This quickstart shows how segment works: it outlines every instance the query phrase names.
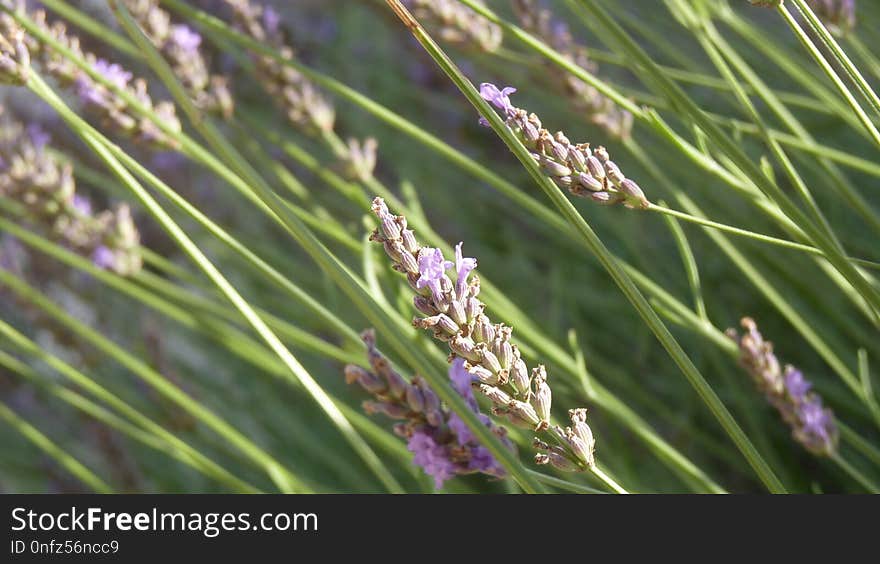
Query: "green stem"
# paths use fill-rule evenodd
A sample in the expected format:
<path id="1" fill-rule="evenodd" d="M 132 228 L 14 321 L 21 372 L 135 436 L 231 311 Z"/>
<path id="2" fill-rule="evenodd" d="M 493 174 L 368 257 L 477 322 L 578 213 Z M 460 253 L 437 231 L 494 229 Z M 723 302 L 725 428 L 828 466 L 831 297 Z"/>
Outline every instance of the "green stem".
<path id="1" fill-rule="evenodd" d="M 833 265 L 871 306 L 876 311 L 880 311 L 880 291 L 872 286 L 846 259 L 833 240 L 829 239 L 791 200 L 772 179 L 768 178 L 735 141 L 728 136 L 675 84 L 662 74 L 645 51 L 626 34 L 600 5 L 582 0 L 565 0 L 576 7 L 590 25 L 603 30 L 614 43 L 631 56 L 634 60 L 673 103 L 687 114 L 731 159 L 736 166 L 763 192 L 779 205 L 782 210 L 809 238 L 813 244 L 822 250 Z"/>
<path id="2" fill-rule="evenodd" d="M 874 143 L 880 147 L 880 132 L 869 117 L 831 65 L 817 47 L 806 34 L 797 21 L 784 4 L 780 3 L 776 9 L 807 51 L 833 83 L 838 91 L 844 98 L 851 109 L 856 115 L 859 121 Z M 802 0 L 794 0 L 799 11 L 807 17 L 807 21 L 810 22 L 810 16 L 815 17 L 809 9 L 803 10 L 806 6 Z M 875 111 L 880 111 L 880 105 L 874 107 Z M 873 99 L 869 99 L 873 107 Z M 819 28 L 824 29 L 819 23 Z M 832 53 L 836 52 L 832 48 Z"/>
<path id="3" fill-rule="evenodd" d="M 702 293 L 698 266 L 691 247 L 684 232 L 679 223 L 670 213 L 665 218 L 676 242 L 687 276 L 696 312 L 703 319 L 708 319 L 706 308 Z"/>
<path id="4" fill-rule="evenodd" d="M 106 494 L 114 493 L 114 489 L 76 459 L 58 446 L 50 439 L 0 401 L 0 417 L 32 443 L 83 483 L 97 493 Z"/>
<path id="5" fill-rule="evenodd" d="M 793 0 L 796 8 L 801 14 L 815 35 L 819 37 L 826 49 L 836 60 L 838 64 L 845 72 L 850 80 L 854 84 L 880 118 L 880 99 L 834 37 L 825 27 L 809 6 L 804 0 Z"/>
<path id="6" fill-rule="evenodd" d="M 723 232 L 756 240 L 776 246 L 793 249 L 819 256 L 824 256 L 823 252 L 817 248 L 792 241 L 778 238 L 724 224 L 666 207 L 662 205 L 650 204 L 647 210 L 667 216 L 717 230 Z M 852 263 L 869 268 L 880 270 L 880 263 L 863 259 L 847 257 Z"/>
<path id="7" fill-rule="evenodd" d="M 91 417 L 151 448 L 178 460 L 200 472 L 206 476 L 228 486 L 237 493 L 262 493 L 259 489 L 233 475 L 194 449 L 171 433 L 166 431 L 151 420 L 102 388 L 92 380 L 91 388 L 101 390 L 100 395 L 112 398 L 112 404 L 123 406 L 122 412 L 135 415 L 132 419 L 140 424 L 140 426 L 128 422 L 80 394 L 61 385 L 48 381 L 35 370 L 5 352 L 0 351 L 0 364 L 31 382 L 41 386 L 60 399 Z"/>
<path id="8" fill-rule="evenodd" d="M 843 471 L 871 493 L 874 494 L 880 494 L 880 487 L 867 477 L 858 469 L 841 456 L 840 452 L 836 452 L 831 455 L 831 458 Z"/>

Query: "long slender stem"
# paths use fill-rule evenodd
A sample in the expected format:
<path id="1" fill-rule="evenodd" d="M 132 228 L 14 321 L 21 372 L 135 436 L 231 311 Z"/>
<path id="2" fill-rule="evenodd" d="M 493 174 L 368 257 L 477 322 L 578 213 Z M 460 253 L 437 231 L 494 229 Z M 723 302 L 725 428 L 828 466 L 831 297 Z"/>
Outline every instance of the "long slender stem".
<path id="1" fill-rule="evenodd" d="M 838 452 L 831 455 L 831 459 L 848 475 L 865 488 L 872 494 L 880 494 L 880 487 L 849 462 Z"/>
<path id="2" fill-rule="evenodd" d="M 647 210 L 713 229 L 723 232 L 756 240 L 776 246 L 802 251 L 813 255 L 824 256 L 822 251 L 814 247 L 791 241 L 770 236 L 706 219 L 660 205 L 650 204 Z M 850 257 L 849 259 L 852 263 L 872 269 L 880 269 L 880 263 L 863 259 Z"/>
<path id="3" fill-rule="evenodd" d="M 818 48 L 807 35 L 784 3 L 780 3 L 777 7 L 777 11 L 792 30 L 801 43 L 825 74 L 833 83 L 839 93 L 843 96 L 851 110 L 855 113 L 862 126 L 876 145 L 880 148 L 880 132 L 831 65 Z M 798 9 L 804 13 L 801 9 L 801 5 L 797 4 Z M 794 0 L 796 3 L 803 0 Z"/>
<path id="4" fill-rule="evenodd" d="M 825 253 L 831 263 L 876 311 L 880 311 L 880 290 L 872 286 L 846 259 L 833 240 L 829 239 L 791 200 L 772 179 L 768 178 L 736 142 L 728 136 L 675 84 L 661 73 L 650 57 L 619 25 L 600 5 L 582 0 L 565 0 L 586 17 L 586 21 L 596 28 L 600 29 L 623 50 L 633 57 L 637 67 L 694 121 L 727 155 L 738 168 L 757 186 L 777 203 L 785 214 L 802 229 L 812 242 Z"/>
<path id="5" fill-rule="evenodd" d="M 91 400 L 80 394 L 54 382 L 49 382 L 34 369 L 5 352 L 0 351 L 0 365 L 18 374 L 29 381 L 47 389 L 55 396 L 91 417 L 132 438 L 187 465 L 239 493 L 261 493 L 261 490 L 233 475 L 194 449 L 171 433 L 156 425 L 152 421 L 111 394 L 94 382 L 94 389 L 102 390 L 101 395 L 111 397 L 114 404 L 123 406 L 123 412 L 133 416 L 134 424 L 130 423 Z"/>
<path id="6" fill-rule="evenodd" d="M 75 458 L 66 452 L 40 431 L 17 414 L 4 403 L 0 402 L 0 418 L 20 433 L 29 441 L 56 461 L 71 474 L 97 493 L 107 494 L 114 493 L 114 489 Z"/>

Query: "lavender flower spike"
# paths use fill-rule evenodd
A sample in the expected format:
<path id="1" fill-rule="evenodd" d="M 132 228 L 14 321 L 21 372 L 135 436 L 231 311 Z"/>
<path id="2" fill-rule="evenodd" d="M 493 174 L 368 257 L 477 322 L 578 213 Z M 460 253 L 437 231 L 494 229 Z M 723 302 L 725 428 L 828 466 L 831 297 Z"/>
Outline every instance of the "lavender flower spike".
<path id="1" fill-rule="evenodd" d="M 88 109 L 98 114 L 104 122 L 136 140 L 165 149 L 177 149 L 175 141 L 163 133 L 152 121 L 133 112 L 125 100 L 83 71 L 72 60 L 27 34 L 24 41 L 34 60 L 40 63 L 43 70 L 54 78 L 64 87 L 73 88 Z M 182 129 L 173 104 L 167 101 L 154 104 L 147 90 L 147 82 L 142 79 L 133 79 L 132 75 L 120 66 L 84 51 L 78 38 L 69 32 L 62 22 L 48 23 L 45 11 L 40 10 L 28 15 L 38 28 L 83 60 L 118 89 L 124 90 L 148 109 L 159 115 L 167 126 L 176 131 Z"/>
<path id="2" fill-rule="evenodd" d="M 434 478 L 436 488 L 440 489 L 445 481 L 457 475 L 480 473 L 499 478 L 505 476 L 505 471 L 486 448 L 479 444 L 459 417 L 440 403 L 438 397 L 422 378 L 416 377 L 409 384 L 395 371 L 388 360 L 376 349 L 374 332 L 370 330 L 361 334 L 367 348 L 371 371 L 356 365 L 345 366 L 345 377 L 348 384 L 357 383 L 374 398 L 364 403 L 364 409 L 369 413 L 380 413 L 400 421 L 394 428 L 396 434 L 407 439 L 407 449 L 414 454 L 413 462 Z M 496 426 L 484 415 L 480 414 L 471 386 L 471 376 L 463 369 L 462 361 L 452 364 L 450 375 L 454 387 L 488 428 L 499 437 L 508 448 L 513 448 L 504 429 Z"/>
<path id="3" fill-rule="evenodd" d="M 30 69 L 30 55 L 26 45 L 24 32 L 8 14 L 4 13 L 0 16 L 0 83 L 19 85 L 25 84 L 28 80 Z"/>
<path id="4" fill-rule="evenodd" d="M 489 83 L 482 83 L 481 96 L 492 104 L 502 113 L 507 127 L 525 146 L 546 175 L 559 187 L 567 189 L 573 195 L 586 198 L 598 203 L 607 205 L 620 203 L 631 209 L 646 209 L 650 203 L 639 186 L 632 180 L 624 176 L 617 164 L 611 160 L 607 150 L 601 146 L 591 150 L 589 143 L 572 144 L 562 131 L 552 135 L 544 129 L 538 116 L 516 107 L 510 102 L 509 95 L 517 90 L 509 86 L 501 90 Z M 480 124 L 487 125 L 486 121 L 481 118 Z"/>
<path id="5" fill-rule="evenodd" d="M 258 53 L 252 53 L 258 80 L 276 103 L 285 111 L 290 122 L 307 133 L 319 136 L 334 129 L 335 111 L 331 102 L 320 92 L 316 86 L 303 75 L 291 67 L 283 64 L 271 57 Z M 274 49 L 287 59 L 295 59 L 295 51 L 288 43 L 280 24 L 278 14 L 270 7 L 246 0 L 223 0 L 233 11 L 237 27 L 244 33 L 256 40 Z"/>
<path id="6" fill-rule="evenodd" d="M 412 11 L 415 18 L 431 28 L 442 39 L 465 49 L 479 50 L 490 53 L 496 51 L 502 43 L 502 32 L 500 27 L 456 0 L 403 0 L 403 4 Z M 482 0 L 475 0 L 476 3 L 482 4 Z"/>
<path id="7" fill-rule="evenodd" d="M 484 312 L 486 306 L 479 300 L 480 286 L 479 277 L 470 275 L 477 265 L 476 259 L 463 257 L 462 242 L 455 246 L 455 263 L 445 260 L 441 250 L 420 245 L 404 217 L 392 214 L 381 198 L 374 198 L 372 209 L 379 219 L 379 227 L 369 238 L 381 244 L 392 261 L 394 269 L 405 274 L 409 284 L 416 294 L 413 301 L 417 310 L 425 316 L 412 320 L 415 326 L 431 331 L 435 338 L 448 344 L 453 368 L 450 374 L 456 389 L 470 401 L 469 397 L 462 393 L 469 383 L 493 403 L 493 413 L 511 423 L 545 435 L 554 442 L 553 447 L 540 440 L 542 446 L 535 461 L 540 464 L 549 463 L 558 468 L 570 471 L 586 470 L 593 467 L 592 440 L 586 441 L 588 427 L 582 410 L 571 415 L 573 427 L 563 428 L 551 425 L 550 416 L 552 395 L 547 380 L 547 370 L 540 365 L 532 371 L 530 379 L 528 368 L 512 338 L 512 328 L 492 322 Z M 469 436 L 454 418 L 449 425 L 459 430 L 459 435 Z M 446 272 L 454 268 L 455 285 Z"/>
<path id="8" fill-rule="evenodd" d="M 772 343 L 764 340 L 755 323 L 751 318 L 746 317 L 740 321 L 745 333 L 740 337 L 734 329 L 727 330 L 728 336 L 738 343 L 740 350 L 740 361 L 749 373 L 770 404 L 774 406 L 791 429 L 794 438 L 812 453 L 821 456 L 830 456 L 836 452 L 838 440 L 838 431 L 832 411 L 823 407 L 821 396 L 811 391 L 812 385 L 805 378 L 801 371 L 788 364 L 782 370 L 773 350 Z"/>
<path id="9" fill-rule="evenodd" d="M 556 88 L 569 99 L 574 110 L 588 117 L 591 122 L 600 127 L 610 136 L 617 139 L 625 139 L 630 136 L 633 122 L 633 117 L 631 113 L 618 107 L 612 100 L 600 93 L 597 89 L 569 73 L 548 62 L 548 72 L 555 83 Z M 512 0 L 513 7 L 522 27 L 534 36 L 538 37 L 576 65 L 591 73 L 597 73 L 598 67 L 588 54 L 586 47 L 576 42 L 565 21 L 555 18 L 549 10 L 540 7 L 538 0 Z"/>
<path id="10" fill-rule="evenodd" d="M 158 0 L 125 0 L 126 6 L 145 33 L 161 52 L 195 104 L 201 109 L 218 114 L 225 118 L 231 117 L 234 107 L 233 99 L 227 85 L 228 81 L 227 77 L 210 73 L 210 63 L 200 49 L 202 38 L 195 30 L 184 24 L 172 24 L 170 14 L 160 7 Z"/>
<path id="11" fill-rule="evenodd" d="M 50 137 L 35 124 L 25 127 L 4 114 L 0 105 L 0 162 L 9 166 L 0 166 L 0 196 L 9 198 L 22 205 L 26 219 L 53 239 L 62 243 L 79 254 L 91 258 L 98 267 L 110 269 L 122 275 L 136 274 L 141 266 L 139 235 L 126 205 L 94 214 L 89 199 L 77 193 L 71 165 L 59 162 L 46 148 Z"/>

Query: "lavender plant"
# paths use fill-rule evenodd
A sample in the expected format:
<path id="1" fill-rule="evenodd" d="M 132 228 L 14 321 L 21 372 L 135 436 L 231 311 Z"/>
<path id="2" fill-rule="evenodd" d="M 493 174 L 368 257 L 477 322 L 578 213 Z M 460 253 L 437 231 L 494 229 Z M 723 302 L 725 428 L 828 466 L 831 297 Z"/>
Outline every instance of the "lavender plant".
<path id="1" fill-rule="evenodd" d="M 480 473 L 499 478 L 505 477 L 506 473 L 486 448 L 480 445 L 460 418 L 443 405 L 424 379 L 417 377 L 408 382 L 393 368 L 389 360 L 377 350 L 374 331 L 370 330 L 361 334 L 366 347 L 372 372 L 352 363 L 345 367 L 345 379 L 348 384 L 357 383 L 375 399 L 363 402 L 363 409 L 369 414 L 381 414 L 401 422 L 394 425 L 395 434 L 407 440 L 407 449 L 414 454 L 413 462 L 435 479 L 435 488 L 440 489 L 445 481 L 457 475 Z M 514 449 L 504 428 L 494 425 L 488 417 L 480 413 L 471 385 L 473 378 L 465 368 L 463 359 L 455 359 L 450 368 L 449 375 L 453 386 L 485 425 L 509 447 Z"/>
<path id="2" fill-rule="evenodd" d="M 546 175 L 558 186 L 567 190 L 572 194 L 605 205 L 621 204 L 632 209 L 647 208 L 650 204 L 640 187 L 632 180 L 624 176 L 617 164 L 611 160 L 607 151 L 602 145 L 592 150 L 589 143 L 572 144 L 561 130 L 553 135 L 543 127 L 537 115 L 512 105 L 509 95 L 517 91 L 514 87 L 499 88 L 492 83 L 483 83 L 480 87 L 480 95 L 501 113 L 507 126 L 525 146 Z M 487 124 L 482 117 L 480 123 Z"/>
<path id="3" fill-rule="evenodd" d="M 465 48 L 487 52 L 494 52 L 501 46 L 503 35 L 499 27 L 455 0 L 405 0 L 405 4 L 421 20 L 427 22 L 442 40 Z M 483 5 L 482 1 L 478 0 L 479 5 Z"/>
<path id="4" fill-rule="evenodd" d="M 89 110 L 98 114 L 106 125 L 145 144 L 164 149 L 174 149 L 176 144 L 148 119 L 132 114 L 124 100 L 96 81 L 67 58 L 45 45 L 29 34 L 25 34 L 21 41 L 42 71 L 56 79 L 65 87 L 75 92 L 82 104 Z M 148 92 L 146 79 L 138 78 L 118 64 L 84 51 L 77 36 L 69 33 L 66 25 L 60 21 L 49 24 L 45 10 L 38 10 L 31 14 L 32 20 L 40 29 L 68 49 L 88 61 L 95 71 L 120 88 L 126 90 L 142 104 L 156 113 L 171 129 L 180 130 L 181 126 L 173 104 L 167 101 L 154 103 Z M 16 25 L 7 13 L 2 15 L 4 29 Z"/>
<path id="5" fill-rule="evenodd" d="M 157 0 L 126 0 L 125 4 L 150 39 L 163 54 L 197 106 L 206 111 L 217 113 L 226 118 L 230 117 L 234 108 L 234 102 L 228 87 L 227 77 L 209 72 L 210 64 L 203 54 L 201 35 L 185 23 L 173 23 L 170 14 L 161 8 Z"/>
<path id="6" fill-rule="evenodd" d="M 335 121 L 335 111 L 333 105 L 317 87 L 300 73 L 268 56 L 254 55 L 256 70 L 261 84 L 273 100 L 283 108 L 289 121 L 296 127 L 316 136 L 333 130 Z M 260 42 L 271 46 L 285 58 L 295 58 L 295 50 L 288 45 L 286 35 L 278 12 L 272 7 L 245 0 L 224 0 L 233 13 L 236 24 L 243 32 Z"/>
<path id="7" fill-rule="evenodd" d="M 740 362 L 750 375 L 756 386 L 765 396 L 767 400 L 778 412 L 787 425 L 791 428 L 794 439 L 810 452 L 820 456 L 831 456 L 837 451 L 839 434 L 832 410 L 824 407 L 821 397 L 811 390 L 812 384 L 806 379 L 801 371 L 791 365 L 781 366 L 774 352 L 772 342 L 766 341 L 758 330 L 757 325 L 753 319 L 746 317 L 741 320 L 741 325 L 745 332 L 740 337 L 734 329 L 727 330 L 728 336 L 738 343 L 740 351 Z"/>
<path id="8" fill-rule="evenodd" d="M 141 269 L 140 238 L 128 206 L 122 203 L 111 210 L 96 212 L 87 196 L 77 194 L 71 164 L 59 162 L 47 149 L 49 135 L 34 123 L 26 127 L 3 114 L 0 108 L 0 196 L 21 204 L 25 218 L 39 227 L 53 238 L 78 253 L 91 259 L 96 266 L 127 276 L 135 275 Z"/>
<path id="9" fill-rule="evenodd" d="M 809 59 L 778 38 L 769 11 L 757 26 L 746 3 L 665 0 L 656 4 L 567 0 L 545 5 L 530 1 L 506 3 L 405 1 L 415 17 L 404 22 L 473 105 L 478 107 L 556 208 L 525 192 L 522 173 L 495 155 L 458 100 L 436 82 L 412 82 L 396 29 L 357 2 L 204 1 L 205 13 L 180 0 L 127 0 L 110 3 L 125 36 L 76 3 L 45 0 L 47 14 L 0 2 L 0 81 L 18 87 L 0 90 L 7 113 L 0 122 L 0 396 L 1 450 L 17 454 L 17 465 L 0 464 L 0 481 L 16 492 L 51 487 L 74 491 L 417 491 L 421 471 L 450 492 L 510 489 L 588 492 L 596 476 L 618 493 L 617 477 L 639 491 L 754 491 L 761 480 L 771 491 L 878 491 L 880 411 L 868 362 L 877 356 L 873 229 L 878 226 L 870 180 L 880 175 L 858 135 L 876 144 L 876 95 L 843 50 L 857 45 L 859 62 L 876 72 L 870 26 L 853 27 L 854 2 L 768 1 L 823 72 L 809 73 Z M 712 321 L 756 308 L 755 293 L 767 304 L 755 314 L 790 326 L 778 348 L 800 352 L 789 361 L 840 377 L 822 381 L 822 398 L 798 369 L 781 364 L 752 321 L 727 338 Z M 535 95 L 567 132 L 549 133 L 537 116 L 510 103 L 514 89 L 483 84 L 479 93 L 428 33 L 469 55 L 468 76 L 499 71 Z M 407 279 L 408 290 L 387 295 L 389 278 L 361 236 L 360 215 L 371 194 L 379 228 L 372 235 Z M 661 213 L 703 228 L 673 227 L 674 242 L 653 215 L 581 214 L 555 186 L 593 201 Z M 822 460 L 806 466 L 770 428 L 776 416 L 739 384 L 735 356 L 802 446 Z M 687 213 L 652 203 L 603 148 L 569 141 L 585 124 L 599 126 L 628 172 L 659 197 L 674 199 Z M 252 81 L 223 82 L 210 62 L 221 58 L 230 77 L 236 60 L 287 118 L 277 121 L 242 97 Z M 443 242 L 457 230 L 480 249 L 482 281 L 473 258 Z M 333 384 L 344 364 L 345 379 L 369 397 L 360 410 Z M 411 330 L 404 297 L 419 310 L 413 324 L 449 347 L 449 358 Z M 151 97 L 161 92 L 154 71 L 198 135 L 185 134 L 174 105 Z M 664 356 L 617 293 L 619 287 L 671 356 Z M 122 189 L 140 204 L 99 211 L 96 202 L 114 201 Z M 537 469 L 525 469 L 512 445 L 532 445 Z M 378 351 L 373 333 L 357 337 L 366 317 L 397 364 Z M 366 72 L 359 64 L 365 48 L 388 62 Z M 595 461 L 593 427 L 612 445 Z M 93 127 L 92 118 L 121 136 L 117 145 Z M 337 27 L 330 36 L 306 23 L 321 20 Z M 132 222 L 148 211 L 162 230 Z M 589 50 L 581 40 L 580 22 L 594 30 Z M 129 152 L 128 139 L 164 153 Z M 629 69 L 604 78 L 597 63 Z M 22 449 L 14 434 L 29 438 L 41 454 Z M 859 17 L 871 22 L 877 10 L 862 2 Z M 694 387 L 678 384 L 670 357 Z M 559 426 L 550 413 L 576 406 Z M 292 44 L 316 49 L 300 59 Z M 188 163 L 160 165 L 169 154 Z M 779 227 L 790 239 L 762 234 Z M 808 5 L 843 44 L 835 43 Z M 745 457 L 728 447 L 721 427 Z M 534 56 L 549 64 L 538 76 Z M 449 480 L 476 473 L 487 479 Z M 693 39 L 712 64 L 696 55 Z M 692 307 L 677 296 L 689 290 Z"/>
<path id="10" fill-rule="evenodd" d="M 551 64 L 547 69 L 560 89 L 571 101 L 572 107 L 602 129 L 612 138 L 624 139 L 630 136 L 634 118 L 630 112 L 617 106 L 612 100 L 602 94 L 594 87 Z M 576 42 L 565 22 L 554 17 L 551 11 L 540 6 L 537 0 L 513 0 L 512 4 L 523 29 L 539 38 L 573 63 L 593 74 L 598 71 L 598 66 L 589 56 L 585 47 Z"/>
<path id="11" fill-rule="evenodd" d="M 535 367 L 530 374 L 516 344 L 511 342 L 513 329 L 503 324 L 494 324 L 484 312 L 485 306 L 478 297 L 480 292 L 479 277 L 470 275 L 477 265 L 476 259 L 463 256 L 462 243 L 456 245 L 455 262 L 445 260 L 440 249 L 420 246 L 405 217 L 391 214 L 381 197 L 373 200 L 372 210 L 379 220 L 379 227 L 369 239 L 381 244 L 392 261 L 392 268 L 404 274 L 410 287 L 416 293 L 412 304 L 424 317 L 414 317 L 412 325 L 431 332 L 434 338 L 447 344 L 451 352 L 450 360 L 459 359 L 464 370 L 472 377 L 474 387 L 492 402 L 494 414 L 519 427 L 533 430 L 541 436 L 549 436 L 552 445 L 537 437 L 533 446 L 540 451 L 535 458 L 537 464 L 550 464 L 561 470 L 572 471 L 595 469 L 593 434 L 585 420 L 585 410 L 579 409 L 570 411 L 572 426 L 564 428 L 550 424 L 552 392 L 547 382 L 547 370 L 542 364 Z M 452 268 L 455 281 L 445 273 Z"/>

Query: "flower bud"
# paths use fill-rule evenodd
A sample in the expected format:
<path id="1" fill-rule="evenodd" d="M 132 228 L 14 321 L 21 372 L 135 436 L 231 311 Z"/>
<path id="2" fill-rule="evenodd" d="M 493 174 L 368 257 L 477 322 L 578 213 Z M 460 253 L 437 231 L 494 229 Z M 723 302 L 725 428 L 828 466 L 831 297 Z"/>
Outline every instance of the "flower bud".
<path id="1" fill-rule="evenodd" d="M 438 311 L 434 307 L 426 296 L 416 295 L 413 299 L 413 304 L 416 309 L 420 312 L 430 317 L 438 314 Z"/>
<path id="2" fill-rule="evenodd" d="M 509 412 L 509 417 L 511 421 L 520 426 L 533 429 L 538 426 L 541 422 L 536 411 L 532 405 L 528 403 L 515 400 L 511 400 L 507 405 Z"/>
<path id="3" fill-rule="evenodd" d="M 452 299 L 449 304 L 449 308 L 447 312 L 452 321 L 456 324 L 456 333 L 459 327 L 467 324 L 467 316 L 464 308 L 461 302 L 456 299 Z"/>
<path id="4" fill-rule="evenodd" d="M 518 359 L 514 362 L 510 372 L 511 384 L 518 395 L 524 395 L 529 389 L 530 381 L 526 364 L 522 359 Z"/>
<path id="5" fill-rule="evenodd" d="M 404 248 L 413 255 L 417 255 L 420 248 L 415 238 L 413 231 L 409 229 L 401 229 L 401 238 Z"/>
<path id="6" fill-rule="evenodd" d="M 498 374 L 502 369 L 502 367 L 496 356 L 487 348 L 485 344 L 478 345 L 480 353 L 482 357 L 482 365 L 493 373 Z"/>
<path id="7" fill-rule="evenodd" d="M 507 393 L 496 387 L 484 384 L 477 384 L 476 387 L 480 392 L 497 406 L 502 406 L 506 408 L 512 399 Z"/>
<path id="8" fill-rule="evenodd" d="M 465 366 L 468 372 L 474 376 L 482 383 L 490 385 L 495 385 L 499 384 L 499 374 L 490 371 L 482 366 L 476 365 L 472 365 L 467 362 Z"/>
<path id="9" fill-rule="evenodd" d="M 417 386 L 411 385 L 406 388 L 406 402 L 413 411 L 420 413 L 424 411 L 425 407 L 425 398 L 420 389 Z"/>
<path id="10" fill-rule="evenodd" d="M 589 171 L 590 175 L 594 177 L 597 181 L 601 182 L 605 178 L 606 174 L 604 169 L 600 160 L 594 156 L 591 156 L 586 159 L 587 170 Z"/>
<path id="11" fill-rule="evenodd" d="M 464 337 L 460 334 L 456 334 L 449 343 L 450 348 L 458 355 L 466 360 L 473 362 L 480 362 L 481 356 L 477 350 L 474 341 L 468 337 Z"/>
<path id="12" fill-rule="evenodd" d="M 611 161 L 606 161 L 604 165 L 607 175 L 609 179 L 613 184 L 619 188 L 621 184 L 625 179 L 625 177 L 622 173 L 619 168 L 615 163 Z"/>
<path id="13" fill-rule="evenodd" d="M 570 176 L 572 173 L 571 169 L 566 166 L 555 161 L 543 155 L 539 155 L 539 163 L 546 174 L 558 177 Z"/>
<path id="14" fill-rule="evenodd" d="M 531 399 L 531 404 L 535 409 L 538 418 L 542 424 L 547 425 L 550 417 L 551 401 L 551 390 L 546 381 L 547 377 L 544 365 L 540 365 L 533 370 L 533 381 L 535 388 L 535 392 Z"/>
<path id="15" fill-rule="evenodd" d="M 577 175 L 578 183 L 582 186 L 587 190 L 594 192 L 599 192 L 605 189 L 605 187 L 603 183 L 597 180 L 592 176 L 584 172 L 582 172 Z"/>

